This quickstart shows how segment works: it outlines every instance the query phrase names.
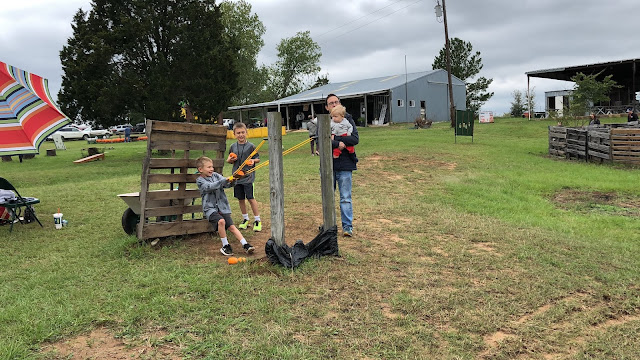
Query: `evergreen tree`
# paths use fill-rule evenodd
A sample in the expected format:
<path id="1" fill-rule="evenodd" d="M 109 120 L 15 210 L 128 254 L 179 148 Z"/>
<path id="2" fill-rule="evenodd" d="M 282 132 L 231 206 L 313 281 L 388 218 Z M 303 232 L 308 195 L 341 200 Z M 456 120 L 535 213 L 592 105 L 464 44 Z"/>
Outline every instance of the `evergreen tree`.
<path id="1" fill-rule="evenodd" d="M 483 66 L 479 50 L 472 54 L 473 49 L 470 42 L 466 42 L 458 38 L 452 38 L 450 42 L 451 68 L 451 73 L 458 78 L 466 83 L 466 109 L 473 110 L 475 114 L 478 114 L 480 107 L 493 96 L 494 92 L 486 92 L 493 80 L 482 77 L 477 78 L 475 82 L 470 81 L 479 73 Z M 446 69 L 446 45 L 434 60 L 432 67 L 434 69 Z"/>

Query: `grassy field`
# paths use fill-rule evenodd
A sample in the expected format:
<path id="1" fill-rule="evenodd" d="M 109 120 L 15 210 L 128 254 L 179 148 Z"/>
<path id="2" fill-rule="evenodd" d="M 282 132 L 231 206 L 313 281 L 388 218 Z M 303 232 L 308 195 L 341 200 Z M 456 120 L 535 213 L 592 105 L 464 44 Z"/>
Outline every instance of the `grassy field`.
<path id="1" fill-rule="evenodd" d="M 0 163 L 0 176 L 8 178 L 24 195 L 41 198 L 36 210 L 45 227 L 35 224 L 0 227 L 0 359 L 179 359 L 183 358 L 304 359 L 349 358 L 470 359 L 640 359 L 640 173 L 638 168 L 557 160 L 547 157 L 547 122 L 497 118 L 495 124 L 476 124 L 476 139 L 458 138 L 457 145 L 447 124 L 437 124 L 430 130 L 413 130 L 404 125 L 360 129 L 359 170 L 354 173 L 354 238 L 338 238 L 342 256 L 310 260 L 294 271 L 269 265 L 258 253 L 248 264 L 227 265 L 216 236 L 207 235 L 162 240 L 156 247 L 124 234 L 119 219 L 127 206 L 116 195 L 140 190 L 141 161 L 146 153 L 146 143 L 108 144 L 104 161 L 75 165 L 86 142 L 67 142 L 68 149 L 53 157 L 40 156 L 24 162 Z M 284 158 L 286 239 L 290 245 L 297 239 L 312 240 L 322 220 L 318 159 L 305 148 Z M 256 189 L 264 220 L 263 233 L 244 232 L 248 240 L 261 249 L 269 236 L 268 170 L 257 172 Z M 54 231 L 52 215 L 60 208 L 70 226 Z M 308 134 L 299 131 L 283 137 L 285 149 L 305 139 Z M 229 190 L 235 220 L 239 218 L 238 207 Z M 48 142 L 40 150 L 54 147 Z"/>

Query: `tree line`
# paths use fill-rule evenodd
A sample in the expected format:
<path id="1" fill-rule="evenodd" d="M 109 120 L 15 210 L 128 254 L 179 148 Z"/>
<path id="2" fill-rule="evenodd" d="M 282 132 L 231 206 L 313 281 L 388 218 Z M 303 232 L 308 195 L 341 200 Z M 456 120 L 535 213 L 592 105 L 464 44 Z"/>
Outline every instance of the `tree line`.
<path id="1" fill-rule="evenodd" d="M 72 120 L 92 122 L 105 127 L 125 122 L 142 122 L 145 118 L 179 121 L 181 115 L 180 106 L 188 106 L 195 115 L 202 119 L 215 119 L 230 106 L 271 101 L 329 83 L 328 74 L 320 75 L 321 47 L 312 39 L 309 31 L 298 32 L 292 37 L 282 39 L 277 46 L 277 61 L 270 65 L 259 65 L 256 58 L 264 45 L 265 27 L 246 0 L 225 0 L 218 4 L 213 0 L 92 0 L 89 11 L 78 9 L 71 23 L 73 33 L 60 53 L 63 72 L 61 89 L 58 94 L 58 102 L 61 108 Z M 472 53 L 471 44 L 456 38 L 451 40 L 452 58 L 452 74 L 467 83 L 467 108 L 477 111 L 493 94 L 486 91 L 492 80 L 481 77 L 474 82 L 469 81 L 483 68 L 479 52 Z M 433 63 L 433 68 L 445 68 L 444 47 Z"/>

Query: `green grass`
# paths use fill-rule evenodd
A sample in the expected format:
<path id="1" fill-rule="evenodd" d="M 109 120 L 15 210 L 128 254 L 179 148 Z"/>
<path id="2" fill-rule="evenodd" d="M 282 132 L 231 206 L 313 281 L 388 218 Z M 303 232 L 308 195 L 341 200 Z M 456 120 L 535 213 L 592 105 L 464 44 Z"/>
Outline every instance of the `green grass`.
<path id="1" fill-rule="evenodd" d="M 459 137 L 457 145 L 446 123 L 427 130 L 411 130 L 405 125 L 360 129 L 359 170 L 354 173 L 355 238 L 339 238 L 342 257 L 309 260 L 294 272 L 260 262 L 228 267 L 216 250 L 220 240 L 169 239 L 160 248 L 142 244 L 123 233 L 119 220 L 126 206 L 116 194 L 139 191 L 141 166 L 147 143 L 109 144 L 104 161 L 74 165 L 86 143 L 72 142 L 55 157 L 38 156 L 30 161 L 0 163 L 0 172 L 25 195 L 41 198 L 36 210 L 45 227 L 17 224 L 12 234 L 1 226 L 0 285 L 0 359 L 65 358 L 46 346 L 104 327 L 126 344 L 140 344 L 157 330 L 162 330 L 149 347 L 158 351 L 169 349 L 178 358 L 316 359 L 335 358 L 495 358 L 607 358 L 630 359 L 640 357 L 640 285 L 640 220 L 638 210 L 594 201 L 590 194 L 611 193 L 628 203 L 639 204 L 639 169 L 617 165 L 600 165 L 551 159 L 547 155 L 547 121 L 497 119 L 495 124 L 476 124 L 475 139 Z M 306 147 L 284 158 L 287 243 L 299 238 L 309 241 L 322 220 L 318 162 Z M 257 172 L 256 187 L 264 218 L 268 219 L 268 170 Z M 70 225 L 59 232 L 53 229 L 52 215 L 59 207 Z M 286 149 L 305 139 L 307 133 L 292 133 L 282 138 Z M 583 194 L 569 203 L 553 201 L 558 194 L 573 193 Z M 133 358 L 154 358 L 132 351 Z M 238 216 L 237 202 L 231 201 L 233 213 Z M 267 159 L 267 144 L 260 157 Z M 249 242 L 256 235 L 246 232 Z"/>

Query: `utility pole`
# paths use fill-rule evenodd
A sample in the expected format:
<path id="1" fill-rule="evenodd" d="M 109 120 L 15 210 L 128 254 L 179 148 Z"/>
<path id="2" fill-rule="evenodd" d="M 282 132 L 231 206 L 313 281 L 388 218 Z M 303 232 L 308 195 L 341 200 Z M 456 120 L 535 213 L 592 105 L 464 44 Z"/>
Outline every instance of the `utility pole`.
<path id="1" fill-rule="evenodd" d="M 451 67 L 450 43 L 449 39 L 447 22 L 447 18 L 445 0 L 442 0 L 442 6 L 440 6 L 439 0 L 435 8 L 437 18 L 443 16 L 444 23 L 445 37 L 445 47 L 447 67 L 448 81 L 449 102 L 450 108 L 450 119 L 451 127 L 455 127 L 455 119 L 456 115 L 453 94 Z"/>

